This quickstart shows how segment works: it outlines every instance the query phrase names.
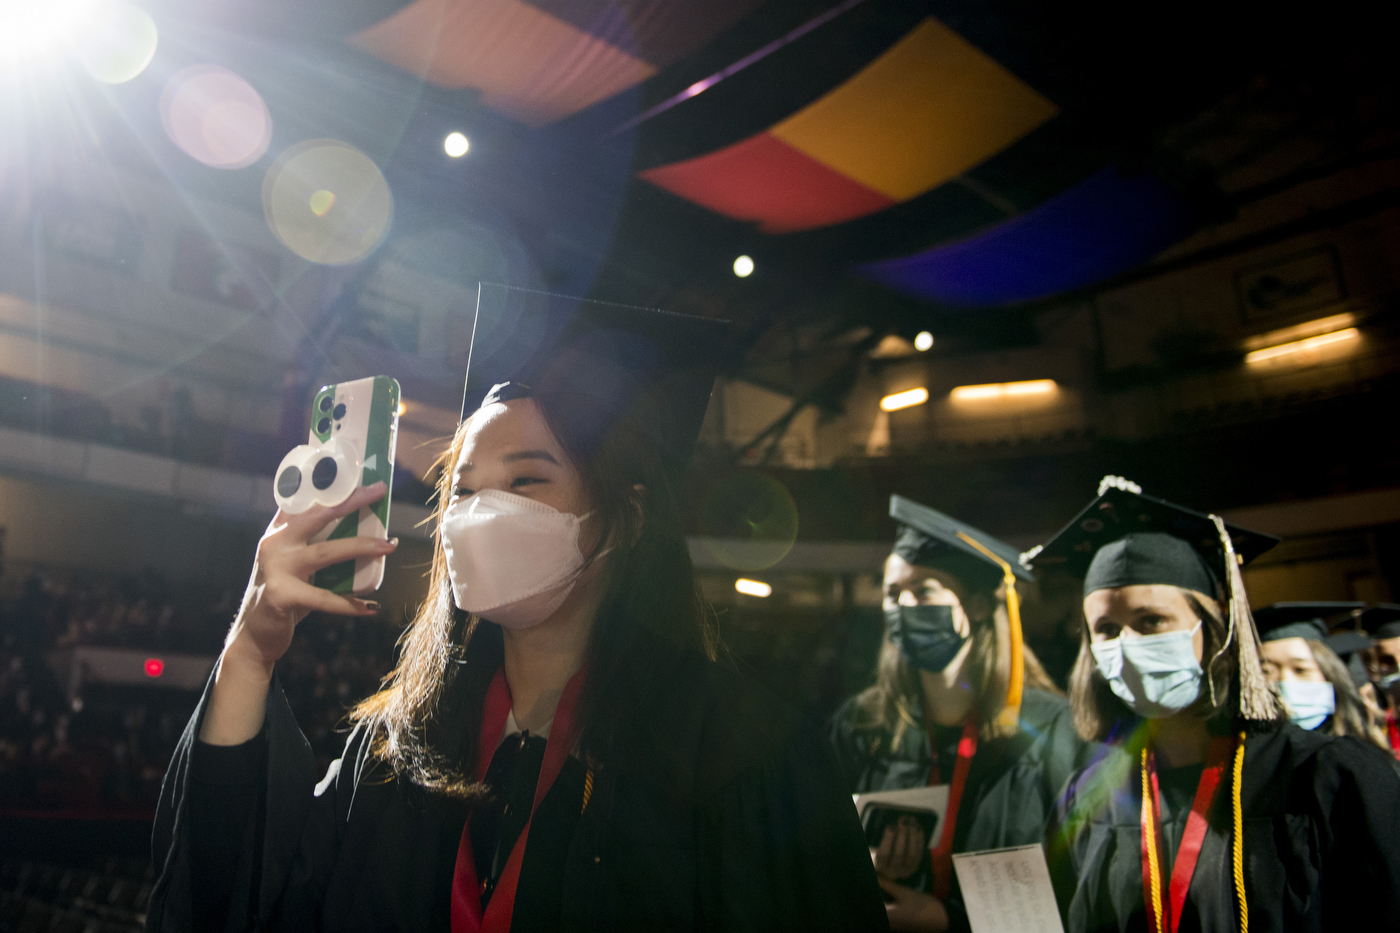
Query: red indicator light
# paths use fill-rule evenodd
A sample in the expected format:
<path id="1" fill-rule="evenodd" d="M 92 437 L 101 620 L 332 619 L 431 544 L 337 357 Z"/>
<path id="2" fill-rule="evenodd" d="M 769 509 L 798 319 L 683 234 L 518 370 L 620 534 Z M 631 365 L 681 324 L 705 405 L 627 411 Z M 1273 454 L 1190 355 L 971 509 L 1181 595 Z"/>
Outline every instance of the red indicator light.
<path id="1" fill-rule="evenodd" d="M 163 660 L 156 658 L 147 658 L 144 663 L 144 671 L 146 676 L 154 678 L 161 676 L 165 666 Z"/>

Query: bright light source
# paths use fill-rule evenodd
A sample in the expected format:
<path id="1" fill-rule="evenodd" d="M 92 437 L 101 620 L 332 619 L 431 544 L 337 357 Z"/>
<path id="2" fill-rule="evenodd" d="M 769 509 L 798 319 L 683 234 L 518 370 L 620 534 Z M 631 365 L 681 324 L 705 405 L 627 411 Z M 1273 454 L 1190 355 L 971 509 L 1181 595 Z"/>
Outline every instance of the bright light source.
<path id="1" fill-rule="evenodd" d="M 755 264 L 751 257 L 745 255 L 741 255 L 734 260 L 733 269 L 735 275 L 742 278 L 747 277 L 752 274 L 755 268 Z"/>
<path id="2" fill-rule="evenodd" d="M 405 402 L 401 400 L 397 408 L 397 413 L 400 417 L 404 415 L 407 410 L 407 406 Z"/>
<path id="3" fill-rule="evenodd" d="M 1332 333 L 1352 326 L 1357 322 L 1353 313 L 1341 313 L 1252 336 L 1244 341 L 1243 347 L 1247 352 L 1276 346 L 1305 338 Z"/>
<path id="4" fill-rule="evenodd" d="M 1246 355 L 1245 360 L 1246 364 L 1256 364 L 1291 354 L 1318 349 L 1330 345 L 1359 338 L 1359 331 L 1353 327 L 1254 351 Z"/>
<path id="5" fill-rule="evenodd" d="M 885 411 L 890 412 L 923 404 L 928 400 L 929 394 L 926 388 L 920 387 L 886 396 L 880 402 L 881 409 Z"/>
<path id="6" fill-rule="evenodd" d="M 951 398 L 958 401 L 966 401 L 1025 396 L 1042 395 L 1055 392 L 1058 387 L 1053 379 L 1043 379 L 1008 383 L 959 386 L 952 390 Z"/>
<path id="7" fill-rule="evenodd" d="M 78 0 L 48 0 L 48 2 L 7 2 L 0 6 L 0 73 L 18 73 L 33 65 L 45 64 L 64 53 L 69 46 L 72 34 L 84 20 L 89 5 Z"/>
<path id="8" fill-rule="evenodd" d="M 770 596 L 772 592 L 771 585 L 752 579 L 740 578 L 735 581 L 735 590 L 742 594 L 763 598 Z"/>
<path id="9" fill-rule="evenodd" d="M 147 676 L 153 678 L 159 678 L 163 673 L 165 665 L 162 659 L 153 657 L 145 659 L 144 666 L 144 671 Z"/>
<path id="10" fill-rule="evenodd" d="M 916 335 L 913 343 L 917 351 L 924 352 L 932 348 L 934 344 L 934 338 L 932 334 L 926 330 Z"/>
<path id="11" fill-rule="evenodd" d="M 444 149 L 447 155 L 454 158 L 458 158 L 464 156 L 469 150 L 469 140 L 463 133 L 454 131 L 446 136 L 444 143 Z"/>

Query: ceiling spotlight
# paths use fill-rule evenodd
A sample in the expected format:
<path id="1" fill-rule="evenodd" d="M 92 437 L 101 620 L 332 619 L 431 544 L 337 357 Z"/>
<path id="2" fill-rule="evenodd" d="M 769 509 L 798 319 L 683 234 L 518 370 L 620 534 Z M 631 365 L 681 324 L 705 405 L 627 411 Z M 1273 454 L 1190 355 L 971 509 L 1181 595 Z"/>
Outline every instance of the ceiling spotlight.
<path id="1" fill-rule="evenodd" d="M 922 331 L 914 338 L 914 346 L 919 352 L 924 352 L 932 348 L 934 344 L 934 337 L 929 331 Z"/>
<path id="2" fill-rule="evenodd" d="M 741 255 L 734 260 L 733 269 L 735 275 L 742 278 L 747 277 L 752 274 L 755 268 L 755 264 L 751 257 L 745 255 Z"/>
<path id="3" fill-rule="evenodd" d="M 469 140 L 463 133 L 454 131 L 446 136 L 444 143 L 444 149 L 447 155 L 453 158 L 458 158 L 464 156 L 469 150 Z"/>

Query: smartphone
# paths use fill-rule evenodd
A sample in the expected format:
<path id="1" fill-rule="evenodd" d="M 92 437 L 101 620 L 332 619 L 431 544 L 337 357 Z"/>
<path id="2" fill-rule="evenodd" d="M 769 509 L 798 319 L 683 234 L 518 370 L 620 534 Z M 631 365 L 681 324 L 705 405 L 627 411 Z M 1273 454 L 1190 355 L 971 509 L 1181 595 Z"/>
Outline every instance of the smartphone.
<path id="1" fill-rule="evenodd" d="M 356 452 L 362 467 L 358 485 L 367 486 L 383 480 L 387 487 L 385 495 L 375 503 L 330 524 L 311 540 L 318 541 L 358 536 L 387 539 L 401 392 L 398 381 L 388 376 L 377 376 L 322 387 L 312 401 L 311 424 L 308 445 L 315 447 L 334 439 Z M 371 592 L 382 584 L 386 557 L 380 556 L 346 561 L 323 568 L 313 576 L 314 585 L 342 594 Z"/>
<path id="2" fill-rule="evenodd" d="M 911 817 L 916 820 L 923 831 L 926 847 L 931 847 L 935 841 L 934 833 L 938 824 L 938 815 L 930 811 L 883 804 L 872 804 L 865 809 L 862 818 L 867 844 L 871 848 L 876 848 L 881 844 L 886 828 L 899 822 L 902 818 Z"/>

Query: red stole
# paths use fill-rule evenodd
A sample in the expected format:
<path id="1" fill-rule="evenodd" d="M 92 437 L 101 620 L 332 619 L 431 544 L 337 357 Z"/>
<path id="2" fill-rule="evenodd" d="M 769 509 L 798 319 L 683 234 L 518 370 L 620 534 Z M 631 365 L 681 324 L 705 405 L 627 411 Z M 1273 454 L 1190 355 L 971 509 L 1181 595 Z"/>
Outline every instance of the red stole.
<path id="1" fill-rule="evenodd" d="M 557 778 L 572 749 L 575 708 L 583 680 L 582 669 L 568 682 L 556 709 L 533 800 L 531 817 L 514 844 L 484 914 L 481 905 L 481 886 L 476 874 L 470 834 L 470 820 L 463 831 L 455 865 L 451 909 L 451 933 L 508 933 L 512 922 L 514 900 L 533 815 Z M 513 702 L 502 670 L 497 670 L 485 698 L 475 779 L 482 782 L 501 738 Z"/>
<path id="2" fill-rule="evenodd" d="M 978 729 L 975 715 L 969 714 L 957 747 L 957 756 L 949 792 L 947 809 L 939 835 L 938 845 L 930 845 L 930 851 L 934 896 L 941 900 L 946 900 L 950 893 L 953 870 L 952 861 L 952 849 L 958 812 L 971 761 L 976 752 L 978 739 Z M 941 782 L 941 771 L 938 759 L 938 753 L 930 730 L 929 737 L 931 750 L 934 756 L 934 764 L 929 776 L 928 785 L 933 786 Z"/>

